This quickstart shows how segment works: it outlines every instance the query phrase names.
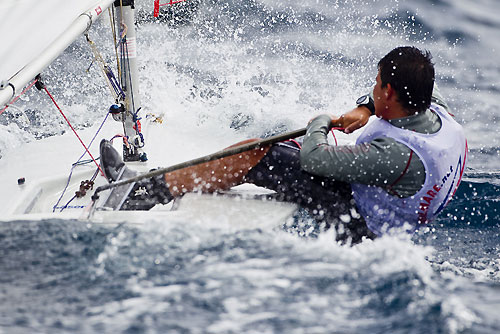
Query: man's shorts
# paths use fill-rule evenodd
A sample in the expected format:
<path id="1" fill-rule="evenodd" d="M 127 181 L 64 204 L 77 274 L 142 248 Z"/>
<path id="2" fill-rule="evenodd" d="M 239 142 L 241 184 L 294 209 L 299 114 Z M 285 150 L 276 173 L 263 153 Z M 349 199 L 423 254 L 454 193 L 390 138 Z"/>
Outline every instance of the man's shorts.
<path id="1" fill-rule="evenodd" d="M 326 223 L 327 227 L 334 226 L 337 232 L 337 240 L 346 241 L 350 238 L 353 243 L 360 242 L 363 236 L 374 239 L 374 234 L 368 229 L 364 220 L 356 211 L 356 207 L 350 184 L 335 180 L 310 174 L 302 170 L 300 166 L 300 149 L 296 143 L 286 142 L 273 145 L 264 157 L 245 177 L 245 181 L 275 191 L 277 200 L 294 203 L 307 210 L 317 221 Z"/>

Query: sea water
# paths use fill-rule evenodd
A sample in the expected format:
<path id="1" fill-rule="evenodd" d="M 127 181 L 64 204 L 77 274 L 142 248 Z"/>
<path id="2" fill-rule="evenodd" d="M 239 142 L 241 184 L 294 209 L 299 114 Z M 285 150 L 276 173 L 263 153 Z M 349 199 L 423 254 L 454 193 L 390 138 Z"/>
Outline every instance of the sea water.
<path id="1" fill-rule="evenodd" d="M 325 0 L 310 1 L 266 0 L 191 0 L 172 8 L 163 7 L 159 20 L 152 17 L 153 1 L 137 1 L 141 95 L 144 110 L 162 116 L 165 123 L 174 124 L 181 137 L 202 149 L 206 136 L 223 133 L 230 137 L 221 142 L 268 135 L 303 127 L 309 119 L 320 113 L 340 114 L 352 108 L 356 98 L 372 89 L 379 58 L 398 45 L 415 45 L 433 52 L 438 85 L 456 117 L 465 128 L 470 150 L 464 180 L 454 199 L 440 218 L 411 238 L 385 237 L 351 247 L 335 244 L 332 232 L 309 233 L 307 227 L 266 229 L 218 227 L 201 219 L 172 224 L 167 221 L 150 221 L 139 227 L 131 225 L 94 225 L 65 220 L 10 222 L 0 224 L 0 332 L 11 333 L 494 333 L 500 332 L 500 154 L 498 64 L 500 21 L 500 4 L 494 0 L 469 1 Z M 92 56 L 84 41 L 77 41 L 45 71 L 46 81 L 78 129 L 101 122 L 111 102 L 95 63 L 87 72 Z M 29 142 L 68 131 L 65 123 L 41 94 L 31 91 L 0 117 L 0 155 L 6 154 Z M 98 42 L 106 59 L 113 60 L 112 43 L 105 20 L 89 36 Z M 165 154 L 180 155 L 183 148 L 165 143 Z M 355 135 L 336 134 L 341 143 L 353 142 Z"/>

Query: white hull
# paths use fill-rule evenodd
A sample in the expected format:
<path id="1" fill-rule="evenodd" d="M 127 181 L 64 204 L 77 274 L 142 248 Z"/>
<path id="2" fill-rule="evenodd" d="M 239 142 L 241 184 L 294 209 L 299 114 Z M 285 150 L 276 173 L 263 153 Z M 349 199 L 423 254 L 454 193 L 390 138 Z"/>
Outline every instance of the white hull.
<path id="1" fill-rule="evenodd" d="M 275 227 L 284 223 L 297 208 L 292 205 L 253 198 L 255 193 L 264 193 L 266 191 L 249 185 L 239 186 L 228 195 L 189 194 L 169 205 L 158 205 L 150 211 L 109 211 L 91 208 L 91 198 L 93 190 L 88 191 L 85 197 L 72 201 L 69 208 L 62 210 L 53 208 L 66 185 L 71 166 L 83 152 L 83 148 L 72 132 L 61 136 L 57 136 L 30 143 L 10 152 L 0 160 L 0 183 L 2 187 L 0 194 L 0 221 L 55 219 L 73 219 L 95 223 L 124 223 L 139 224 L 153 220 L 169 223 L 179 223 L 196 220 L 216 226 L 226 225 L 238 228 Z M 202 154 L 209 153 L 200 148 L 190 147 L 188 142 L 184 147 L 183 154 L 176 154 L 175 159 L 165 153 L 165 142 L 175 143 L 179 136 L 167 135 L 173 130 L 159 124 L 149 126 L 148 144 L 151 149 L 148 153 L 150 160 L 146 163 L 130 163 L 129 168 L 144 172 L 160 166 L 166 166 L 179 162 L 179 159 L 189 159 Z M 90 179 L 97 167 L 93 163 L 74 168 L 71 181 L 64 196 L 60 202 L 59 207 L 67 203 L 79 188 L 81 181 Z M 109 120 L 97 138 L 111 138 L 112 134 L 119 132 L 119 124 Z M 96 131 L 95 127 L 78 132 L 87 144 Z M 98 147 L 100 140 L 96 140 L 90 150 L 94 157 L 99 157 Z M 100 175 L 96 179 L 94 188 L 107 183 L 106 179 Z M 98 208 L 106 198 L 108 190 L 101 193 L 97 204 Z M 16 184 L 19 178 L 24 178 L 26 182 L 22 185 Z M 121 142 L 118 138 L 115 144 L 117 149 L 121 149 Z M 205 148 L 218 147 L 208 141 Z M 220 138 L 214 136 L 213 140 L 220 143 Z"/>

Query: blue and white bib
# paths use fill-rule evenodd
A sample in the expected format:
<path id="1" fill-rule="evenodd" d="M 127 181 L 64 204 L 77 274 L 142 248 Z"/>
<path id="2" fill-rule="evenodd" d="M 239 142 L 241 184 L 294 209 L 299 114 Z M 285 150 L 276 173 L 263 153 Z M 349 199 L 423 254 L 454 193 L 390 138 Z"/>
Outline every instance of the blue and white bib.
<path id="1" fill-rule="evenodd" d="M 371 141 L 379 137 L 389 137 L 409 147 L 420 159 L 423 163 L 426 173 L 425 183 L 419 192 L 412 196 L 405 198 L 401 198 L 391 195 L 384 189 L 380 187 L 361 184 L 352 184 L 353 194 L 358 210 L 365 220 L 369 229 L 379 236 L 385 234 L 402 230 L 411 233 L 434 218 L 447 204 L 458 187 L 463 173 L 467 151 L 467 145 L 463 129 L 443 108 L 433 104 L 430 108 L 440 117 L 442 126 L 438 132 L 431 134 L 425 134 L 399 128 L 382 119 L 377 119 L 368 126 L 357 140 L 357 144 Z"/>

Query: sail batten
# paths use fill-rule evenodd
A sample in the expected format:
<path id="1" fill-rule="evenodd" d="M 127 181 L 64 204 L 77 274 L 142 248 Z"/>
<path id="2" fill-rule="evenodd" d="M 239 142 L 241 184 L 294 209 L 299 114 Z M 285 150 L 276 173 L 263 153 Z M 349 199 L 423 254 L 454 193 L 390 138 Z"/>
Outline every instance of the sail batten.
<path id="1" fill-rule="evenodd" d="M 87 30 L 89 25 L 95 21 L 115 0 L 80 0 L 76 2 L 64 0 L 7 0 L 0 5 L 0 18 L 0 32 L 0 80 L 5 88 L 0 90 L 0 106 L 7 104 L 12 98 L 14 94 L 20 92 L 25 85 L 59 56 L 71 43 Z M 26 23 L 31 23 L 32 28 L 25 28 Z M 19 24 L 22 19 L 23 25 Z M 38 21 L 34 21 L 36 16 Z M 32 14 L 36 12 L 37 16 Z"/>

